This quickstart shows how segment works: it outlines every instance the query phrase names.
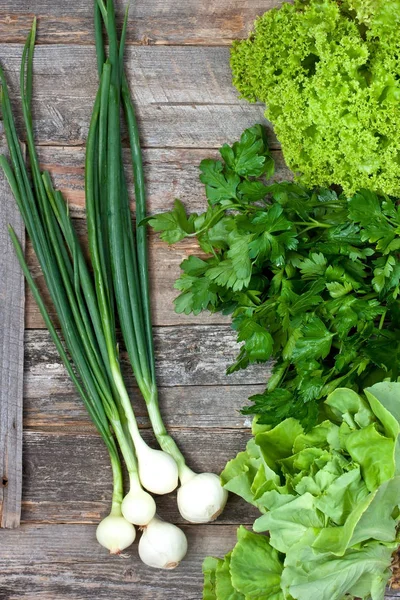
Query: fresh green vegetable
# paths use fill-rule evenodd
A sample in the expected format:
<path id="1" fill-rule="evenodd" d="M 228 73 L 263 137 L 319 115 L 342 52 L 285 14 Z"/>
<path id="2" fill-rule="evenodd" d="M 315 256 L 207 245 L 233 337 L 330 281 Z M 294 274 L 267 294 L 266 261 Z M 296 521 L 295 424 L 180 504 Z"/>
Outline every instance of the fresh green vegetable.
<path id="1" fill-rule="evenodd" d="M 333 184 L 342 186 L 346 194 L 350 195 L 362 188 L 393 195 L 400 196 L 399 156 L 400 152 L 399 126 L 400 72 L 399 46 L 400 42 L 400 5 L 399 1 L 341 0 L 295 0 L 294 4 L 285 3 L 279 8 L 268 11 L 256 21 L 254 30 L 247 40 L 235 42 L 232 49 L 231 62 L 234 84 L 245 98 L 252 102 L 259 99 L 267 105 L 266 116 L 271 121 L 282 148 L 287 164 L 306 186 L 329 186 Z"/>
<path id="2" fill-rule="evenodd" d="M 204 564 L 205 584 L 203 597 L 207 599 L 248 598 L 284 600 L 317 598 L 321 600 L 348 600 L 355 598 L 382 600 L 390 574 L 391 557 L 398 545 L 397 526 L 400 514 L 400 456 L 398 450 L 400 438 L 400 383 L 381 382 L 365 390 L 365 396 L 360 396 L 350 389 L 340 388 L 334 391 L 321 406 L 319 423 L 307 433 L 298 420 L 289 417 L 274 428 L 254 422 L 254 438 L 248 443 L 247 450 L 228 463 L 222 474 L 225 487 L 256 506 L 263 515 L 254 522 L 255 532 L 269 531 L 269 538 L 251 533 L 242 528 L 238 531 L 238 543 L 224 561 L 206 560 Z M 217 592 L 222 585 L 231 587 L 236 595 Z"/>
<path id="3" fill-rule="evenodd" d="M 138 455 L 140 478 L 146 488 L 156 493 L 166 493 L 176 488 L 178 475 L 182 486 L 178 491 L 178 507 L 183 517 L 189 521 L 199 523 L 214 520 L 224 509 L 228 494 L 222 489 L 218 476 L 211 473 L 195 474 L 186 464 L 183 454 L 165 428 L 160 412 L 155 371 L 155 361 L 152 332 L 147 259 L 146 200 L 143 166 L 138 128 L 134 107 L 122 63 L 122 52 L 118 53 L 113 13 L 99 0 L 105 26 L 110 39 L 109 58 L 111 65 L 119 63 L 119 71 L 113 68 L 110 89 L 110 98 L 108 118 L 107 175 L 108 187 L 107 208 L 102 213 L 109 216 L 104 228 L 108 233 L 110 253 L 111 270 L 107 266 L 105 258 L 97 270 L 100 278 L 98 288 L 102 289 L 105 285 L 102 271 L 111 271 L 117 308 L 123 336 L 135 377 L 146 404 L 154 433 L 164 453 L 174 464 L 158 468 L 150 468 L 145 456 L 141 461 L 141 447 L 149 455 L 148 448 L 140 438 L 126 389 L 124 393 L 124 409 Z M 136 200 L 136 229 L 133 235 L 125 175 L 122 164 L 122 148 L 119 127 L 120 95 L 125 114 L 130 143 Z M 155 456 L 162 457 L 161 451 L 151 451 Z M 89 155 L 88 164 L 92 165 L 93 157 Z M 95 218 L 91 233 L 95 234 Z M 120 90 L 115 95 L 114 87 Z M 101 172 L 97 178 L 101 182 Z"/>
<path id="4" fill-rule="evenodd" d="M 275 359 L 273 374 L 264 393 L 252 397 L 254 405 L 243 409 L 244 414 L 258 414 L 260 423 L 276 423 L 289 416 L 297 416 L 307 428 L 314 423 L 318 413 L 317 402 L 339 386 L 348 386 L 357 390 L 388 377 L 394 380 L 399 376 L 400 330 L 399 313 L 400 267 L 397 256 L 400 246 L 400 212 L 394 200 L 363 190 L 349 198 L 326 189 L 309 190 L 291 182 L 267 185 L 265 181 L 273 172 L 273 164 L 262 127 L 258 125 L 245 131 L 240 140 L 231 147 L 225 144 L 220 151 L 223 160 L 205 160 L 200 164 L 201 179 L 206 189 L 208 208 L 204 214 L 187 216 L 182 204 L 177 200 L 173 211 L 152 217 L 149 222 L 168 244 L 186 237 L 197 237 L 201 250 L 212 256 L 203 259 L 192 255 L 181 264 L 182 274 L 175 285 L 181 293 L 175 300 L 175 311 L 197 314 L 201 311 L 231 313 L 238 341 L 243 343 L 235 363 L 229 367 L 228 373 L 245 368 L 252 363 Z"/>
<path id="5" fill-rule="evenodd" d="M 27 266 L 18 239 L 10 226 L 10 234 L 21 266 L 60 356 L 109 452 L 113 471 L 114 485 L 111 513 L 99 526 L 99 541 L 113 553 L 118 553 L 132 543 L 135 538 L 135 527 L 123 518 L 121 510 L 123 495 L 122 471 L 116 443 L 110 429 L 110 423 L 132 474 L 136 474 L 136 461 L 122 433 L 117 406 L 114 401 L 113 390 L 108 377 L 110 373 L 109 365 L 105 359 L 104 340 L 101 335 L 101 319 L 95 302 L 92 282 L 70 220 L 66 206 L 60 192 L 55 192 L 47 173 L 41 174 L 33 138 L 31 109 L 32 85 L 32 67 L 36 25 L 36 20 L 25 45 L 21 64 L 20 91 L 33 180 L 31 184 L 19 144 L 4 73 L 0 68 L 2 115 L 12 166 L 8 162 L 4 155 L 0 157 L 0 164 L 9 182 L 25 224 L 39 262 L 58 317 L 68 354 L 65 350 Z"/>
<path id="6" fill-rule="evenodd" d="M 85 187 L 90 266 L 86 264 L 66 203 L 60 192 L 54 189 L 49 173 L 41 173 L 34 141 L 31 110 L 33 61 L 36 20 L 24 48 L 21 66 L 21 98 L 33 184 L 31 184 L 19 144 L 4 74 L 0 68 L 2 116 L 11 158 L 12 168 L 4 156 L 0 156 L 0 165 L 6 175 L 27 228 L 61 326 L 66 349 L 60 339 L 27 266 L 19 243 L 11 227 L 10 234 L 20 263 L 52 338 L 71 377 L 109 451 L 114 481 L 111 513 L 99 525 L 96 533 L 98 541 L 113 553 L 119 553 L 134 541 L 136 534 L 134 524 L 149 528 L 142 537 L 138 553 L 145 563 L 158 568 L 174 568 L 185 555 L 187 547 L 185 534 L 176 527 L 155 519 L 156 505 L 154 499 L 143 488 L 160 495 L 174 490 L 178 482 L 178 466 L 182 486 L 178 493 L 178 506 L 187 518 L 200 522 L 214 519 L 225 506 L 227 495 L 215 473 L 196 475 L 186 466 L 183 456 L 165 429 L 158 406 L 151 324 L 145 227 L 139 227 L 134 239 L 122 155 L 120 112 L 122 102 L 125 106 L 130 138 L 137 199 L 137 216 L 141 222 L 147 210 L 138 130 L 128 84 L 123 72 L 123 59 L 127 25 L 127 12 L 119 41 L 117 35 L 113 0 L 95 0 L 95 35 L 100 83 L 89 128 L 86 152 Z M 166 450 L 156 450 L 146 444 L 141 435 L 121 371 L 116 326 L 116 310 L 138 384 L 147 404 L 156 435 Z M 122 472 L 117 444 L 128 470 L 130 490 L 123 498 Z M 108 51 L 106 55 L 103 39 L 103 24 L 108 36 Z"/>

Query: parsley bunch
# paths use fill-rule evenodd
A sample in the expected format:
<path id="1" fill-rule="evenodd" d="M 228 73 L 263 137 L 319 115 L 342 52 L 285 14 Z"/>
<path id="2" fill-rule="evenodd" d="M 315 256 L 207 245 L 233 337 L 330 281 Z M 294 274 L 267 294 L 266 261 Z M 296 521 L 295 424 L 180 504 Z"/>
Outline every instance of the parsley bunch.
<path id="1" fill-rule="evenodd" d="M 181 264 L 182 274 L 174 286 L 182 293 L 174 300 L 177 313 L 197 314 L 203 310 L 232 314 L 232 324 L 242 345 L 236 360 L 228 369 L 228 373 L 245 368 L 251 363 L 275 360 L 272 376 L 264 393 L 252 397 L 253 406 L 242 409 L 243 414 L 259 414 L 259 423 L 275 424 L 289 416 L 296 416 L 308 428 L 316 421 L 318 401 L 340 385 L 360 390 L 385 378 L 396 380 L 399 375 L 400 353 L 400 265 L 398 258 L 400 247 L 400 210 L 392 199 L 364 190 L 349 198 L 328 189 L 309 189 L 290 182 L 266 185 L 275 169 L 263 128 L 258 125 L 245 131 L 238 142 L 220 148 L 221 160 L 202 160 L 200 180 L 205 184 L 208 206 L 206 213 L 187 215 L 182 203 L 177 199 L 173 211 L 151 217 L 150 224 L 170 244 L 187 237 L 196 237 L 201 249 L 210 256 L 204 259 L 192 255 Z"/>

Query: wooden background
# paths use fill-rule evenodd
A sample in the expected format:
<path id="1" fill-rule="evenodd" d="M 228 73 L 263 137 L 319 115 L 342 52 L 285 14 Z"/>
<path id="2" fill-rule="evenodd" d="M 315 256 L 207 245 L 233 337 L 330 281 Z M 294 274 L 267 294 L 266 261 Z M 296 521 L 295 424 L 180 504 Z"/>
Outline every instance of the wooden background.
<path id="1" fill-rule="evenodd" d="M 110 557 L 95 541 L 95 526 L 109 509 L 111 475 L 105 450 L 85 412 L 48 336 L 29 293 L 26 300 L 24 405 L 24 466 L 22 524 L 19 530 L 0 530 L 0 600 L 20 598 L 47 600 L 119 600 L 127 597 L 148 600 L 201 600 L 201 563 L 206 554 L 221 556 L 233 547 L 238 524 L 251 524 L 256 513 L 237 498 L 231 497 L 224 513 L 214 525 L 182 526 L 190 539 L 187 558 L 176 571 L 162 573 L 144 567 L 136 557 L 136 544 L 122 557 Z M 151 212 L 169 209 L 177 196 L 192 210 L 203 210 L 205 201 L 197 167 L 202 158 L 214 156 L 221 143 L 234 141 L 246 127 L 263 121 L 263 107 L 240 101 L 230 82 L 229 47 L 233 39 L 246 37 L 256 16 L 281 2 L 277 0 L 136 0 L 131 7 L 126 62 L 140 121 Z M 196 248 L 186 241 L 170 249 L 151 234 L 151 269 L 158 379 L 161 389 L 161 403 L 167 424 L 186 455 L 190 466 L 199 471 L 220 471 L 228 460 L 244 447 L 250 435 L 249 423 L 237 412 L 248 395 L 262 389 L 268 375 L 267 367 L 251 368 L 227 377 L 224 370 L 238 350 L 228 320 L 218 315 L 193 318 L 173 313 L 173 284 L 179 273 L 179 262 Z M 82 240 L 85 236 L 83 179 L 84 147 L 97 81 L 93 41 L 91 0 L 0 0 L 0 59 L 12 87 L 16 91 L 22 46 L 35 13 L 38 17 L 38 39 L 34 67 L 34 124 L 43 167 L 50 170 L 56 185 L 65 193 Z M 124 367 L 146 440 L 151 440 L 145 410 L 135 390 L 128 365 Z M 181 524 L 174 495 L 158 501 L 160 516 Z M 288 176 L 272 133 L 279 178 Z M 26 255 L 39 283 L 42 279 L 28 242 Z M 120 16 L 124 7 L 118 2 Z"/>

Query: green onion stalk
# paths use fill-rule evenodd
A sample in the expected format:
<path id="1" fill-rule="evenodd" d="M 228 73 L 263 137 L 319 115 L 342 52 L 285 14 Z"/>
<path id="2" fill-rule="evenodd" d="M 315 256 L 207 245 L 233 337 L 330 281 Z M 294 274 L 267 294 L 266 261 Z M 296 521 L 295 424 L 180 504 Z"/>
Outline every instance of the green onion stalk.
<path id="1" fill-rule="evenodd" d="M 146 219 L 146 194 L 142 155 L 136 114 L 123 64 L 123 58 L 127 16 L 125 18 L 119 48 L 117 40 L 113 0 L 96 0 L 98 15 L 96 22 L 96 46 L 99 69 L 105 55 L 101 33 L 101 15 L 108 35 L 109 45 L 109 60 L 112 70 L 109 111 L 108 168 L 108 192 L 107 196 L 108 216 L 107 226 L 114 293 L 123 337 L 138 386 L 144 398 L 154 433 L 162 450 L 173 458 L 177 466 L 181 486 L 178 491 L 178 507 L 183 517 L 192 522 L 208 522 L 214 519 L 222 512 L 227 500 L 227 493 L 222 487 L 218 476 L 212 473 L 195 474 L 186 464 L 183 454 L 173 439 L 168 433 L 162 419 L 159 404 L 155 368 L 155 357 L 152 328 L 149 283 Z M 133 232 L 124 171 L 122 164 L 122 149 L 119 118 L 120 104 L 122 104 L 128 131 L 136 201 L 136 226 Z M 139 470 L 141 480 L 149 470 L 141 467 L 141 457 L 137 447 Z M 126 416 L 129 423 L 131 409 L 127 407 Z"/>
<path id="2" fill-rule="evenodd" d="M 109 452 L 113 475 L 113 495 L 110 515 L 97 527 L 98 540 L 113 553 L 118 553 L 133 542 L 136 534 L 132 523 L 143 525 L 150 521 L 155 513 L 155 501 L 142 488 L 138 474 L 137 462 L 132 446 L 126 436 L 121 419 L 118 391 L 112 377 L 112 365 L 109 359 L 109 352 L 103 332 L 104 324 L 96 299 L 93 283 L 86 264 L 62 194 L 53 188 L 49 174 L 40 172 L 39 163 L 34 143 L 31 112 L 33 56 L 36 27 L 35 20 L 24 48 L 21 65 L 20 83 L 21 99 L 33 184 L 31 184 L 18 139 L 10 102 L 8 88 L 3 71 L 0 67 L 1 105 L 5 132 L 11 160 L 11 167 L 5 156 L 0 156 L 0 165 L 6 176 L 25 224 L 59 320 L 68 355 L 51 320 L 37 287 L 29 271 L 19 242 L 13 228 L 9 227 L 10 234 L 17 256 L 52 339 L 73 382 Z M 130 494 L 123 499 L 122 471 L 116 440 L 128 469 L 131 486 Z M 124 504 L 130 508 L 133 518 L 125 519 L 123 513 Z"/>

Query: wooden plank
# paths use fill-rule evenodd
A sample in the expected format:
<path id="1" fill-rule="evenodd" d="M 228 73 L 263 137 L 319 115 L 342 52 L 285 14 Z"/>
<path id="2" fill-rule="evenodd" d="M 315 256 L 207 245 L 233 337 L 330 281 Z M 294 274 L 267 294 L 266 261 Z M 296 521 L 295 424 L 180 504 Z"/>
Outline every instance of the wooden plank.
<path id="1" fill-rule="evenodd" d="M 251 365 L 245 370 L 226 375 L 226 368 L 235 358 L 240 348 L 236 341 L 236 335 L 230 326 L 217 325 L 209 326 L 188 326 L 159 327 L 154 329 L 156 364 L 158 384 L 162 387 L 187 386 L 263 385 L 271 374 L 271 363 Z M 25 336 L 25 381 L 27 386 L 35 385 L 39 390 L 41 385 L 48 389 L 48 381 L 49 377 L 54 390 L 67 389 L 69 378 L 54 346 L 46 330 L 29 330 Z M 128 384 L 133 381 L 133 375 L 125 354 L 122 350 L 121 357 L 123 374 Z"/>
<path id="2" fill-rule="evenodd" d="M 248 396 L 262 392 L 266 385 L 221 385 L 217 386 L 189 386 L 159 387 L 160 402 L 166 422 L 169 426 L 177 428 L 181 426 L 196 428 L 203 427 L 211 429 L 241 429 L 249 423 L 249 419 L 240 414 L 239 410 L 246 402 Z M 59 380 L 54 381 L 49 377 L 40 379 L 30 378 L 24 386 L 24 426 L 30 428 L 52 428 L 59 429 L 87 427 L 89 420 L 86 410 L 80 398 L 75 391 L 72 383 L 67 380 L 60 384 Z M 130 379 L 128 389 L 131 397 L 135 398 L 135 412 L 140 428 L 150 427 L 144 402 Z"/>
<path id="3" fill-rule="evenodd" d="M 19 526 L 21 506 L 22 460 L 22 427 L 24 331 L 24 279 L 7 230 L 8 223 L 12 225 L 23 246 L 25 234 L 22 221 L 7 182 L 2 171 L 0 171 L 0 340 L 0 527 L 14 528 Z M 4 153 L 4 140 L 1 136 L 0 141 L 1 149 Z"/>
<path id="4" fill-rule="evenodd" d="M 150 600 L 199 600 L 202 595 L 202 581 L 201 564 L 206 555 L 223 556 L 235 545 L 237 527 L 230 525 L 204 525 L 183 527 L 189 542 L 188 554 L 177 569 L 160 573 L 142 564 L 137 555 L 137 541 L 122 557 L 108 556 L 95 540 L 95 525 L 41 525 L 25 524 L 18 531 L 2 533 L 2 550 L 0 558 L 1 578 L 0 596 L 6 600 L 16 600 L 21 598 L 47 600 L 83 600 L 96 598 L 96 600 L 124 600 L 128 597 Z M 387 593 L 386 598 L 400 597 L 398 593 L 392 591 Z"/>
<path id="5" fill-rule="evenodd" d="M 2 597 L 8 600 L 41 598 L 39 600 L 85 600 L 89 598 L 99 600 L 123 600 L 128 597 L 146 600 L 200 600 L 202 585 L 201 563 L 207 554 L 223 555 L 234 546 L 237 526 L 216 525 L 186 526 L 184 530 L 188 538 L 189 550 L 185 559 L 176 570 L 160 572 L 142 565 L 137 555 L 137 542 L 121 557 L 109 556 L 95 541 L 95 527 L 88 525 L 25 525 L 12 536 L 7 531 L 2 538 L 2 550 L 0 560 Z"/>
<path id="6" fill-rule="evenodd" d="M 72 523 L 96 523 L 109 512 L 112 489 L 112 476 L 106 449 L 101 439 L 92 428 L 91 431 L 24 431 L 24 478 L 22 512 L 23 522 Z M 220 473 L 228 460 L 244 449 L 250 437 L 250 430 L 182 429 L 169 428 L 183 452 L 189 465 L 198 472 L 211 471 Z M 232 495 L 226 508 L 218 523 L 252 523 L 259 513 L 239 498 Z M 184 522 L 177 509 L 175 493 L 157 497 L 157 512 L 164 519 L 179 523 Z M 156 447 L 152 434 L 146 430 L 143 434 L 144 439 Z"/>
<path id="7" fill-rule="evenodd" d="M 148 198 L 148 210 L 150 214 L 166 211 L 173 207 L 173 203 L 176 198 L 180 198 L 191 212 L 204 212 L 206 205 L 204 187 L 199 178 L 200 173 L 199 166 L 201 161 L 206 158 L 220 159 L 220 153 L 214 149 L 174 148 L 145 148 L 143 154 L 144 166 Z M 41 146 L 39 150 L 39 158 L 42 169 L 47 170 L 51 173 L 55 187 L 61 190 L 68 202 L 71 215 L 76 218 L 84 218 L 85 197 L 84 192 L 84 175 L 85 149 L 81 147 L 73 147 Z M 293 175 L 285 163 L 281 152 L 273 149 L 272 154 L 275 161 L 276 171 L 270 182 L 291 180 Z M 135 210 L 132 170 L 129 150 L 124 150 L 124 162 L 128 179 L 129 194 L 132 199 L 132 210 Z"/>
<path id="8" fill-rule="evenodd" d="M 126 66 L 128 77 L 132 84 L 144 147 L 219 148 L 224 142 L 236 140 L 245 128 L 260 122 L 267 124 L 263 116 L 264 108 L 262 104 L 250 104 L 239 98 L 231 83 L 231 74 L 229 66 L 229 52 L 228 48 L 140 46 L 128 48 L 126 55 Z M 69 145 L 82 145 L 86 138 L 97 85 L 97 73 L 94 49 L 89 46 L 45 46 L 37 46 L 34 64 L 34 127 L 37 141 L 42 144 Z M 19 83 L 19 69 L 22 45 L 0 44 L 0 53 L 13 96 L 17 94 Z M 270 128 L 271 142 L 277 143 Z M 17 121 L 21 132 L 22 128 L 20 115 Z"/>
<path id="9" fill-rule="evenodd" d="M 172 44 L 198 44 L 215 45 L 230 44 L 232 40 L 247 36 L 255 18 L 267 10 L 281 4 L 281 0 L 203 0 L 154 0 L 150 2 L 139 0 L 131 5 L 127 39 L 127 43 Z M 75 0 L 66 3 L 47 0 L 36 0 L 28 3 L 24 0 L 3 0 L 0 15 L 0 42 L 24 42 L 34 14 L 39 16 L 38 43 L 62 43 L 93 44 L 93 26 L 92 3 Z M 121 22 L 126 0 L 116 2 Z"/>

